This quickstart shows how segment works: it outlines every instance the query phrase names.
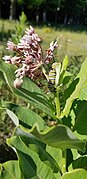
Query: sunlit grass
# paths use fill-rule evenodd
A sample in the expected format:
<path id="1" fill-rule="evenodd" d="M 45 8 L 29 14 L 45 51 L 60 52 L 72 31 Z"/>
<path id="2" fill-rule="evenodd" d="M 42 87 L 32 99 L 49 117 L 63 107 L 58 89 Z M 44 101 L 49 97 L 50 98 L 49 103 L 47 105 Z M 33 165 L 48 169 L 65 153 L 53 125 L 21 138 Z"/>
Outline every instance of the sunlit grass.
<path id="1" fill-rule="evenodd" d="M 68 30 L 64 28 L 56 28 L 44 26 L 45 27 L 35 27 L 36 32 L 37 32 L 42 39 L 43 44 L 42 42 L 43 49 L 48 49 L 49 45 L 49 43 L 53 40 L 57 39 L 58 41 L 59 47 L 58 52 L 58 56 L 60 57 L 66 55 L 66 54 L 70 56 L 86 56 L 87 54 L 87 34 L 84 30 L 82 33 L 82 31 L 80 32 L 78 28 L 78 32 L 73 32 L 75 31 Z M 0 34 L 2 30 L 2 33 L 6 33 L 6 31 L 8 36 L 10 31 L 11 34 L 11 30 L 13 34 L 14 29 L 15 31 L 16 21 L 2 20 L 0 20 Z"/>
<path id="2" fill-rule="evenodd" d="M 16 21 L 4 20 L 0 20 L 0 31 L 1 31 L 3 27 L 4 31 L 13 30 L 15 29 Z"/>
<path id="3" fill-rule="evenodd" d="M 59 54 L 63 54 L 66 55 L 66 54 L 70 56 L 81 56 L 79 55 L 86 56 L 87 54 L 87 36 L 86 32 L 74 32 L 67 30 L 69 31 L 65 30 L 60 30 L 53 28 L 46 27 L 45 29 L 44 27 L 40 29 L 36 28 L 38 29 L 36 29 L 38 34 L 42 37 L 43 41 L 44 41 L 43 44 L 45 47 L 49 46 L 49 43 L 53 40 L 57 39 L 59 44 Z"/>

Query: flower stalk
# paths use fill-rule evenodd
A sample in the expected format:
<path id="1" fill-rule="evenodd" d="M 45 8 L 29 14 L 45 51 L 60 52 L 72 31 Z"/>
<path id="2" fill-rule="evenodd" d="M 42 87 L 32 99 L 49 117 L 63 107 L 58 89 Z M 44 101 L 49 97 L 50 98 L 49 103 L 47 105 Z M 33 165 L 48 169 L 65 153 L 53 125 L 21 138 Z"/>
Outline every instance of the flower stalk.
<path id="1" fill-rule="evenodd" d="M 28 27 L 25 32 L 25 35 L 20 39 L 20 43 L 16 44 L 10 41 L 8 41 L 7 46 L 7 50 L 13 51 L 17 53 L 17 56 L 12 57 L 10 56 L 4 56 L 3 58 L 7 64 L 8 63 L 13 64 L 17 66 L 18 68 L 15 72 L 15 76 L 16 78 L 14 82 L 14 86 L 15 88 L 19 88 L 22 85 L 24 76 L 26 76 L 32 79 L 33 80 L 37 79 L 39 77 L 44 75 L 48 81 L 48 79 L 45 70 L 43 67 L 43 65 L 45 66 L 51 62 L 53 58 L 53 54 L 54 50 L 58 45 L 57 46 L 57 42 L 53 42 L 53 40 L 50 44 L 50 46 L 46 52 L 47 54 L 45 58 L 43 58 L 43 51 L 41 45 L 40 46 L 41 39 L 35 32 L 32 26 L 31 25 L 29 30 Z"/>

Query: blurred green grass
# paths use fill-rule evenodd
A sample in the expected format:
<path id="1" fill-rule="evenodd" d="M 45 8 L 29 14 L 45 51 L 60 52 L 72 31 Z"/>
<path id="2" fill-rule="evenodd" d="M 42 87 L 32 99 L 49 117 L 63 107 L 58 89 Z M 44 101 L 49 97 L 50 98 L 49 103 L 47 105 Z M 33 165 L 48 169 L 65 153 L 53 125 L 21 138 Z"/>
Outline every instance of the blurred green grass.
<path id="1" fill-rule="evenodd" d="M 35 26 L 35 30 L 37 34 L 38 33 L 41 38 L 43 43 L 42 44 L 44 50 L 45 50 L 49 47 L 49 43 L 53 40 L 57 39 L 59 43 L 59 47 L 58 51 L 59 55 L 57 56 L 61 56 L 62 54 L 72 56 L 76 55 L 79 56 L 86 56 L 87 54 L 87 31 L 83 29 L 83 32 L 81 28 L 81 31 L 80 31 L 78 26 L 78 30 L 75 31 L 72 27 L 72 30 L 70 27 L 70 29 L 66 27 L 67 28 L 61 27 L 50 27 L 43 25 L 45 26 Z M 5 41 L 8 40 L 12 33 L 16 33 L 15 32 L 17 21 L 1 20 L 0 21 L 0 43 L 1 43 L 0 47 L 0 51 L 1 51 L 3 46 L 3 42 L 7 42 Z M 27 27 L 29 27 L 28 25 Z"/>
<path id="2" fill-rule="evenodd" d="M 59 43 L 59 47 L 58 51 L 59 55 L 61 54 L 62 56 L 62 54 L 66 55 L 66 54 L 70 56 L 75 56 L 73 55 L 81 56 L 79 55 L 83 56 L 87 55 L 87 32 L 85 31 L 81 32 L 77 31 L 77 32 L 65 29 L 61 29 L 61 30 L 56 28 L 48 27 L 44 27 L 40 28 L 36 28 L 36 32 L 41 36 L 43 41 L 43 45 L 45 48 L 46 49 L 49 45 L 49 43 L 53 40 L 57 39 Z"/>

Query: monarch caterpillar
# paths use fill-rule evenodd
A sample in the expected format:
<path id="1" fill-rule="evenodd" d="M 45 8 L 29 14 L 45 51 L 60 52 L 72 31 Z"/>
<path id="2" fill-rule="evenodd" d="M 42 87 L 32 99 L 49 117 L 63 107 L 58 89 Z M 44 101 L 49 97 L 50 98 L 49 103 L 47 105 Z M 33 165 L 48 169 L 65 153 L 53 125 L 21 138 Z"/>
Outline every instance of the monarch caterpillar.
<path id="1" fill-rule="evenodd" d="M 51 92 L 55 92 L 55 83 L 56 73 L 55 69 L 51 70 L 50 69 L 49 76 L 48 87 Z"/>
<path id="2" fill-rule="evenodd" d="M 49 78 L 48 83 L 48 87 L 51 92 L 55 92 L 57 85 L 58 87 L 59 80 L 61 69 L 61 63 L 58 63 L 56 62 L 52 64 L 52 68 L 49 72 Z"/>

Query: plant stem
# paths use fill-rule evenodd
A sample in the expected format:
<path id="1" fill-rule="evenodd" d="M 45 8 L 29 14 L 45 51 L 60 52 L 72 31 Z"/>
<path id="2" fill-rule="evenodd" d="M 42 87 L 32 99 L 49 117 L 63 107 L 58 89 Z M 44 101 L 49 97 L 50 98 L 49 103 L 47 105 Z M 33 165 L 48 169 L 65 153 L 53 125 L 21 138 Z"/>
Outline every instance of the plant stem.
<path id="1" fill-rule="evenodd" d="M 63 150 L 65 151 L 62 151 L 62 173 L 65 173 L 66 172 L 66 168 L 67 156 L 67 150 Z"/>
<path id="2" fill-rule="evenodd" d="M 55 97 L 55 101 L 56 107 L 57 118 L 59 118 L 60 114 L 60 107 L 59 94 L 59 90 L 57 89 Z"/>

